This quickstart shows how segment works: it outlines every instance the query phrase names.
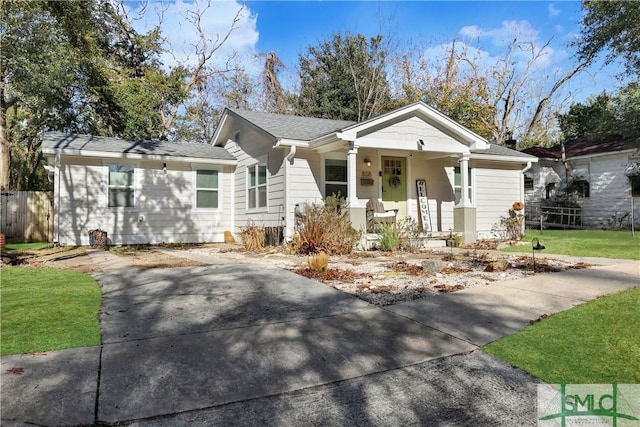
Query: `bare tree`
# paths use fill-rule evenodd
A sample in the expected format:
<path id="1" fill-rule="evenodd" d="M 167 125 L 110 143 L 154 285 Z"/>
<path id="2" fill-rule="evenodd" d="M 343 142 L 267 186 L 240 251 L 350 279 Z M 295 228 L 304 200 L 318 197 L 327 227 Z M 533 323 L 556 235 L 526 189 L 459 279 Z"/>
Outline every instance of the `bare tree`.
<path id="1" fill-rule="evenodd" d="M 285 113 L 289 111 L 289 104 L 288 97 L 285 91 L 282 87 L 278 77 L 279 71 L 285 66 L 274 52 L 271 52 L 265 55 L 265 64 L 263 72 L 263 80 L 265 100 L 265 107 L 266 111 L 274 113 Z"/>
<path id="2" fill-rule="evenodd" d="M 443 49 L 413 49 L 404 55 L 396 67 L 400 82 L 395 84 L 401 94 L 396 98 L 410 102 L 421 99 L 471 129 L 497 143 L 502 144 L 512 134 L 520 140 L 521 147 L 527 144 L 542 144 L 552 141 L 557 133 L 556 116 L 572 101 L 572 95 L 563 89 L 570 80 L 583 71 L 591 62 L 586 58 L 567 71 L 544 66 L 550 52 L 551 38 L 542 44 L 523 39 L 519 34 L 505 44 L 503 54 L 488 64 L 481 49 L 455 39 Z"/>
<path id="3" fill-rule="evenodd" d="M 195 2 L 195 10 L 188 10 L 186 18 L 198 35 L 198 40 L 193 46 L 196 59 L 196 63 L 192 66 L 182 62 L 181 67 L 186 74 L 181 88 L 184 98 L 179 102 L 172 103 L 164 107 L 161 112 L 162 118 L 162 134 L 164 138 L 168 136 L 178 116 L 181 106 L 194 90 L 201 92 L 206 88 L 207 82 L 213 75 L 237 71 L 232 65 L 233 57 L 227 59 L 225 65 L 221 68 L 216 68 L 211 65 L 212 60 L 217 53 L 229 39 L 246 11 L 244 4 L 240 6 L 227 30 L 222 34 L 215 34 L 212 38 L 203 27 L 203 17 L 205 13 L 212 6 L 212 1 L 208 0 L 203 7 L 199 2 Z"/>
<path id="4" fill-rule="evenodd" d="M 462 51 L 460 59 L 468 64 L 476 76 L 486 78 L 489 84 L 489 94 L 488 103 L 495 112 L 493 123 L 492 140 L 500 144 L 506 140 L 511 131 L 523 144 L 532 143 L 546 143 L 552 140 L 554 131 L 557 127 L 555 122 L 557 115 L 570 101 L 571 96 L 563 96 L 559 91 L 565 84 L 589 65 L 590 60 L 583 60 L 568 71 L 542 69 L 541 65 L 549 54 L 549 47 L 552 37 L 540 46 L 532 41 L 522 41 L 516 36 L 507 45 L 504 53 L 495 65 L 483 69 L 477 58 L 470 57 L 468 48 Z"/>

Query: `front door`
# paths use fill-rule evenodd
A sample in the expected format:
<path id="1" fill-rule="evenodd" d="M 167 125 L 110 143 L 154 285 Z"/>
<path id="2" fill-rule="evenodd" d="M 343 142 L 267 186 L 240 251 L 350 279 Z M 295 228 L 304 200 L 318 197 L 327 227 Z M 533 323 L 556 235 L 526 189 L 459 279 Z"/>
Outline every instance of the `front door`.
<path id="1" fill-rule="evenodd" d="M 384 156 L 381 158 L 382 164 L 382 199 L 385 209 L 398 209 L 398 218 L 405 218 L 407 214 L 406 210 L 407 190 L 407 181 L 406 158 L 402 157 L 388 157 Z"/>

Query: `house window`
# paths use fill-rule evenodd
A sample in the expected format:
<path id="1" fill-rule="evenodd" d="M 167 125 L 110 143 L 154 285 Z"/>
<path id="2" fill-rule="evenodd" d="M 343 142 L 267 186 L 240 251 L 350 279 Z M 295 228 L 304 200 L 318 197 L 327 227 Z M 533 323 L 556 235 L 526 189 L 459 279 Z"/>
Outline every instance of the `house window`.
<path id="1" fill-rule="evenodd" d="M 454 169 L 454 186 L 455 204 L 459 204 L 461 200 L 462 184 L 462 176 L 460 167 L 456 166 Z M 472 196 L 473 192 L 472 191 L 473 188 L 471 168 L 468 168 L 468 198 L 471 203 L 473 203 Z"/>
<path id="2" fill-rule="evenodd" d="M 533 178 L 524 176 L 524 190 L 527 191 L 533 191 L 534 189 L 534 183 Z"/>
<path id="3" fill-rule="evenodd" d="M 249 209 L 262 208 L 267 208 L 267 169 L 265 164 L 258 164 L 248 167 L 248 183 L 247 190 L 248 188 L 247 196 L 248 200 L 247 205 Z"/>
<path id="4" fill-rule="evenodd" d="M 548 184 L 545 187 L 545 199 L 551 199 L 555 193 L 555 189 L 556 183 L 553 182 Z"/>
<path id="5" fill-rule="evenodd" d="M 217 170 L 196 170 L 196 208 L 201 209 L 217 209 L 219 206 L 219 179 Z"/>
<path id="6" fill-rule="evenodd" d="M 585 180 L 576 180 L 571 183 L 570 190 L 578 196 L 576 197 L 583 198 L 589 198 L 589 182 Z"/>
<path id="7" fill-rule="evenodd" d="M 134 207 L 134 165 L 128 164 L 109 164 L 108 191 L 108 207 Z"/>
<path id="8" fill-rule="evenodd" d="M 631 191 L 632 197 L 640 197 L 640 176 L 630 176 L 629 178 L 631 186 Z"/>
<path id="9" fill-rule="evenodd" d="M 325 198 L 334 195 L 346 198 L 347 196 L 347 160 L 331 159 L 325 159 Z"/>

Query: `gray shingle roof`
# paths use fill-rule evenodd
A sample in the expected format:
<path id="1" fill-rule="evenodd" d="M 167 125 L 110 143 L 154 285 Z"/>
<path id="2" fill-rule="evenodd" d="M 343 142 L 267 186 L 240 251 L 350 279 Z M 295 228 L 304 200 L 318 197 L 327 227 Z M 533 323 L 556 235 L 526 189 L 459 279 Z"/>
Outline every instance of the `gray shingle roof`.
<path id="1" fill-rule="evenodd" d="M 294 139 L 296 140 L 309 141 L 314 139 L 345 128 L 356 123 L 352 121 L 336 120 L 289 115 L 268 113 L 236 109 L 228 109 L 234 114 L 241 117 L 247 121 L 262 129 L 276 138 Z"/>
<path id="2" fill-rule="evenodd" d="M 527 158 L 529 157 L 533 159 L 537 158 L 531 155 L 514 150 L 498 144 L 492 143 L 488 150 L 481 150 L 473 151 L 473 153 L 478 154 L 482 154 L 499 156 L 514 157 Z"/>
<path id="3" fill-rule="evenodd" d="M 201 158 L 217 160 L 237 160 L 223 148 L 201 143 L 172 143 L 164 141 L 134 141 L 115 138 L 63 133 L 51 131 L 45 132 L 42 141 L 42 148 L 44 153 L 54 153 L 56 149 L 129 154 L 141 155 L 192 158 Z"/>

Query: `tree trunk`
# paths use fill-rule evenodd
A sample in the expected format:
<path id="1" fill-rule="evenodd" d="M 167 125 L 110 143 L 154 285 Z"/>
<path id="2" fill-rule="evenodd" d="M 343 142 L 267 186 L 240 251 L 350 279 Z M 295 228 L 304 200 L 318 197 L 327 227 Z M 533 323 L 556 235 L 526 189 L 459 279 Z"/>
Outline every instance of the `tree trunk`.
<path id="1" fill-rule="evenodd" d="M 4 91 L 4 85 L 0 85 L 0 142 L 1 146 L 0 161 L 0 190 L 8 190 L 10 187 L 10 177 L 11 155 L 11 147 L 7 132 L 6 121 L 6 115 L 7 109 Z M 4 76 L 0 76 L 0 79 L 4 80 Z"/>

